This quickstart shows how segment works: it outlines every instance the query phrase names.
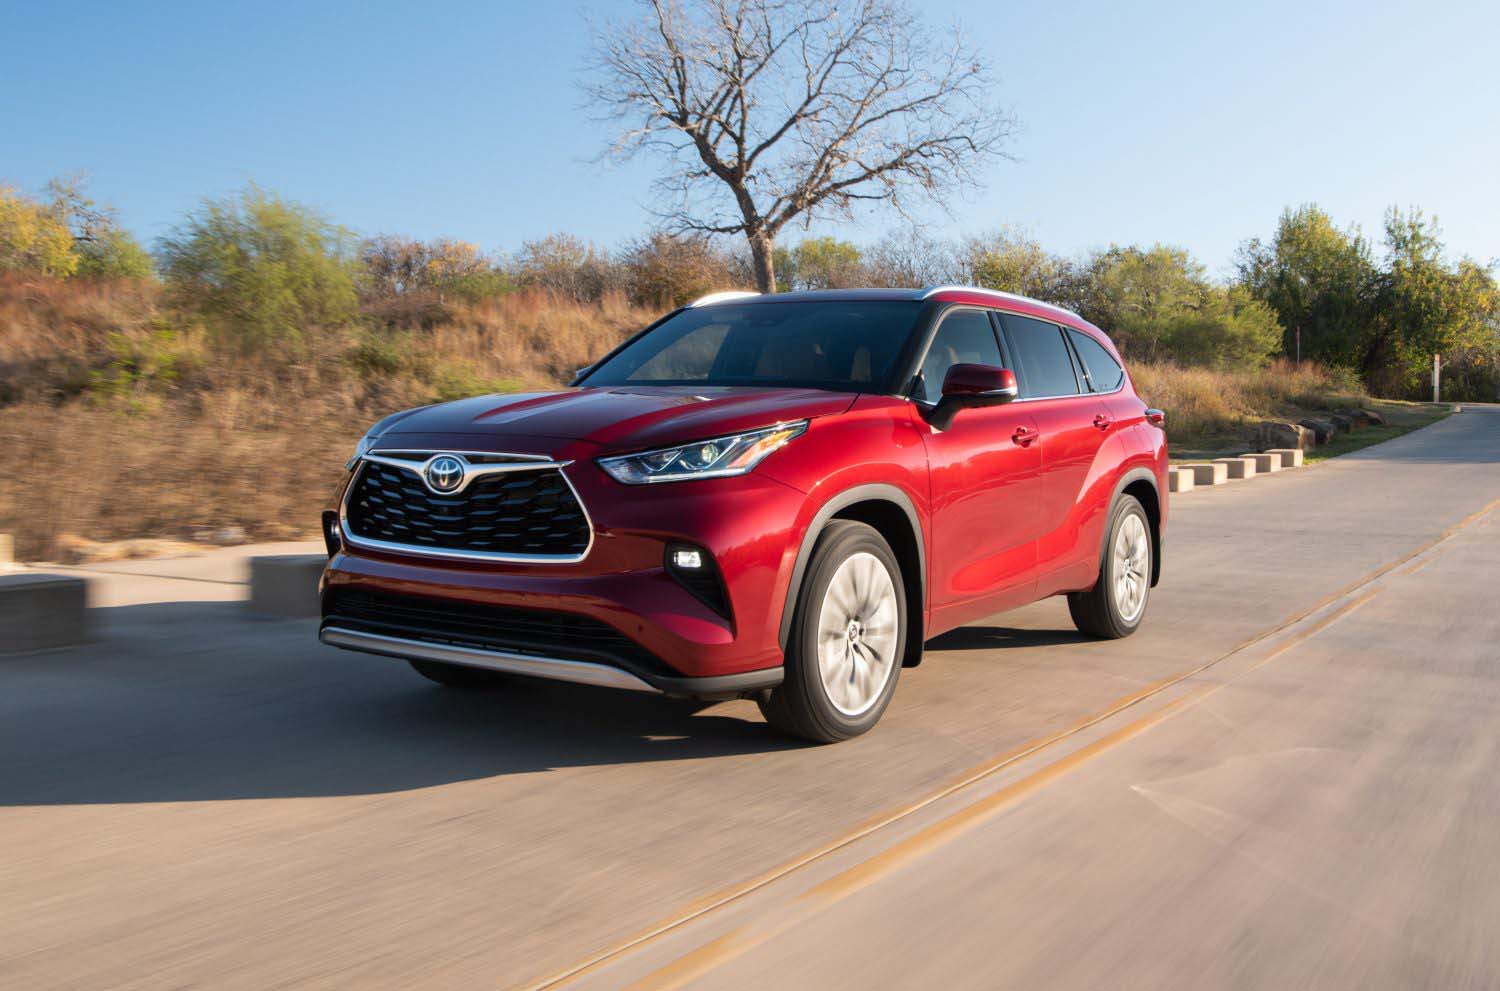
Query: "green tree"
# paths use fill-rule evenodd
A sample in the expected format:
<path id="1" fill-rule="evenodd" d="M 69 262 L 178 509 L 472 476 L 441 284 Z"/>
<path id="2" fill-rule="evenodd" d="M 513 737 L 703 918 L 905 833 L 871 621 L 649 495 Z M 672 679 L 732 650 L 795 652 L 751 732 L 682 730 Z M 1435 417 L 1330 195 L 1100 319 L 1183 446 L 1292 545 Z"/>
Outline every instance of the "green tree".
<path id="1" fill-rule="evenodd" d="M 96 278 L 150 279 L 154 277 L 155 269 L 153 258 L 129 233 L 119 228 L 109 228 L 88 242 L 75 242 L 79 263 L 76 274 Z"/>
<path id="2" fill-rule="evenodd" d="M 150 278 L 154 276 L 154 264 L 149 254 L 129 233 L 119 226 L 113 209 L 98 204 L 86 194 L 84 177 L 79 176 L 52 179 L 47 186 L 50 199 L 49 210 L 69 230 L 79 262 L 74 274 L 97 278 Z"/>
<path id="3" fill-rule="evenodd" d="M 1449 356 L 1463 354 L 1478 362 L 1500 355 L 1500 299 L 1492 269 L 1466 259 L 1454 266 L 1446 263 L 1439 225 L 1419 210 L 1404 211 L 1392 207 L 1385 218 L 1386 265 L 1377 282 L 1375 331 L 1361 366 L 1369 383 L 1420 396 L 1434 354 Z"/>
<path id="4" fill-rule="evenodd" d="M 977 286 L 1026 296 L 1066 306 L 1073 302 L 1075 275 L 1073 267 L 1067 260 L 1049 252 L 1036 240 L 1007 228 L 987 238 L 974 239 L 968 242 L 963 252 L 970 272 L 970 280 Z"/>
<path id="5" fill-rule="evenodd" d="M 1288 355 L 1296 356 L 1299 330 L 1302 358 L 1349 367 L 1359 367 L 1371 342 L 1373 297 L 1378 279 L 1369 246 L 1357 229 L 1339 230 L 1328 215 L 1311 204 L 1284 211 L 1269 244 L 1253 239 L 1242 244 L 1237 257 L 1238 279 L 1252 294 L 1274 310 L 1284 330 L 1283 346 Z"/>
<path id="6" fill-rule="evenodd" d="M 1184 313 L 1202 310 L 1210 290 L 1202 265 L 1193 260 L 1185 249 L 1158 244 L 1148 248 L 1114 246 L 1093 256 L 1087 267 L 1087 285 L 1081 314 L 1112 335 L 1117 344 L 1140 359 L 1152 360 L 1166 356 L 1160 352 L 1172 319 Z"/>
<path id="7" fill-rule="evenodd" d="M 309 329 L 333 327 L 350 321 L 357 311 L 351 234 L 310 209 L 282 199 L 253 185 L 226 199 L 208 200 L 160 243 L 159 252 L 167 284 L 179 301 L 204 313 L 218 329 L 247 350 L 278 344 L 298 344 Z"/>
<path id="8" fill-rule="evenodd" d="M 809 290 L 845 288 L 861 284 L 865 279 L 860 250 L 854 244 L 827 236 L 802 241 L 789 251 L 778 248 L 776 252 L 776 265 L 778 288 L 782 290 Z"/>
<path id="9" fill-rule="evenodd" d="M 22 195 L 10 187 L 0 186 L 0 270 L 66 277 L 77 271 L 79 263 L 72 236 L 66 223 L 55 210 Z"/>
<path id="10" fill-rule="evenodd" d="M 1227 288 L 1211 287 L 1205 292 L 1198 304 L 1158 318 L 1162 325 L 1159 336 L 1162 353 L 1182 364 L 1229 369 L 1263 365 L 1280 349 L 1282 334 L 1275 312 L 1239 285 Z"/>

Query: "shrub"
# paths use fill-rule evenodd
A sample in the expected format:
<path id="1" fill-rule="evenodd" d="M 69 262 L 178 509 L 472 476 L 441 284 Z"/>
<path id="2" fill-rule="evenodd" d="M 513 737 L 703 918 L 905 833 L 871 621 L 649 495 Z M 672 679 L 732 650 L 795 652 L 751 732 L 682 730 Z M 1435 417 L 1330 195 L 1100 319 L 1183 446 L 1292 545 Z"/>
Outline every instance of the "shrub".
<path id="1" fill-rule="evenodd" d="M 64 219 L 54 211 L 21 195 L 10 187 L 0 186 L 0 272 L 6 271 L 68 277 L 78 269 L 79 259 L 74 249 L 72 235 Z"/>
<path id="2" fill-rule="evenodd" d="M 338 327 L 352 319 L 357 309 L 350 234 L 312 211 L 251 186 L 239 194 L 222 200 L 209 200 L 159 245 L 164 275 L 177 303 L 203 312 L 222 336 L 244 351 L 300 345 L 309 329 Z"/>

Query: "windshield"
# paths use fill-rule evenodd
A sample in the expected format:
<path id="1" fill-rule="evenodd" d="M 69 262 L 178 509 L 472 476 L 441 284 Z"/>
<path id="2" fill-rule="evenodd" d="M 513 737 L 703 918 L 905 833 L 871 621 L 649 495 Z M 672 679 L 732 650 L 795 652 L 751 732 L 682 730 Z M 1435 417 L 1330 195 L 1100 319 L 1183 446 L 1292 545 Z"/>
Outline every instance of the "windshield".
<path id="1" fill-rule="evenodd" d="M 885 383 L 917 320 L 920 304 L 910 301 L 803 301 L 721 304 L 681 311 L 603 362 L 580 383 L 585 386 L 650 385 L 769 386 L 814 388 L 841 391 L 868 391 Z"/>

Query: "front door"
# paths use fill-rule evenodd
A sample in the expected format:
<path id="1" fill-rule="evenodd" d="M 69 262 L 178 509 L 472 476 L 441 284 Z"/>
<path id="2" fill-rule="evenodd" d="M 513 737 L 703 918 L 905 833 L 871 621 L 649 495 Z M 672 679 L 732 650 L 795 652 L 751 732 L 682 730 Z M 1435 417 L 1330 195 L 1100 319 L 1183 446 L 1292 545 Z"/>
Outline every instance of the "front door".
<path id="1" fill-rule="evenodd" d="M 921 414 L 921 407 L 936 405 L 947 369 L 958 362 L 1005 367 L 993 320 L 986 310 L 959 307 L 944 313 L 934 335 L 915 387 L 913 416 L 924 438 L 930 467 L 931 543 L 929 578 L 933 630 L 943 630 L 1031 600 L 1034 587 L 1037 531 L 1033 509 L 1040 496 L 1042 455 L 1035 421 L 1024 404 L 960 410 L 946 430 L 934 429 Z"/>

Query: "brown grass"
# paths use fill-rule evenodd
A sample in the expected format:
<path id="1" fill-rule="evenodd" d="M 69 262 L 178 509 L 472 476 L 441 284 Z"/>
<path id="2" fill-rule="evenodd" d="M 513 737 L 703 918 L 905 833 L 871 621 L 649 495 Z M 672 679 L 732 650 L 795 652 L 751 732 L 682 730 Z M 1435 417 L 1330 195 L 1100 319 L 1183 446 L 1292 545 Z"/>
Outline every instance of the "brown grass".
<path id="1" fill-rule="evenodd" d="M 151 283 L 0 279 L 0 532 L 14 533 L 21 559 L 53 559 L 72 536 L 95 540 L 183 537 L 238 526 L 253 540 L 316 535 L 318 513 L 329 498 L 353 445 L 369 424 L 393 410 L 468 395 L 555 387 L 656 314 L 615 296 L 590 305 L 541 293 L 517 293 L 474 305 L 433 301 L 368 315 L 364 326 L 310 331 L 297 351 L 246 357 L 219 342 L 190 316 L 172 309 Z M 1143 398 L 1167 410 L 1174 445 L 1236 432 L 1245 422 L 1289 409 L 1350 405 L 1359 391 L 1353 380 L 1318 368 L 1281 363 L 1263 370 L 1233 373 L 1160 365 L 1136 365 L 1131 370 Z"/>
<path id="2" fill-rule="evenodd" d="M 1347 408 L 1369 401 L 1356 377 L 1342 370 L 1281 360 L 1262 368 L 1228 371 L 1178 366 L 1170 363 L 1130 365 L 1130 373 L 1137 391 L 1145 401 L 1166 411 L 1169 442 L 1175 445 L 1193 445 L 1232 441 L 1255 421 L 1282 416 L 1301 415 L 1302 411 Z"/>
<path id="3" fill-rule="evenodd" d="M 450 321 L 427 331 L 349 329 L 312 335 L 303 352 L 248 359 L 212 346 L 203 330 L 166 309 L 151 287 L 33 281 L 0 283 L 0 531 L 13 533 L 22 560 L 54 559 L 66 534 L 97 540 L 192 536 L 205 530 L 239 526 L 252 539 L 283 539 L 317 534 L 317 514 L 329 497 L 354 443 L 370 424 L 391 411 L 463 395 L 555 386 L 655 315 L 614 298 L 594 307 L 529 294 L 453 309 Z"/>

